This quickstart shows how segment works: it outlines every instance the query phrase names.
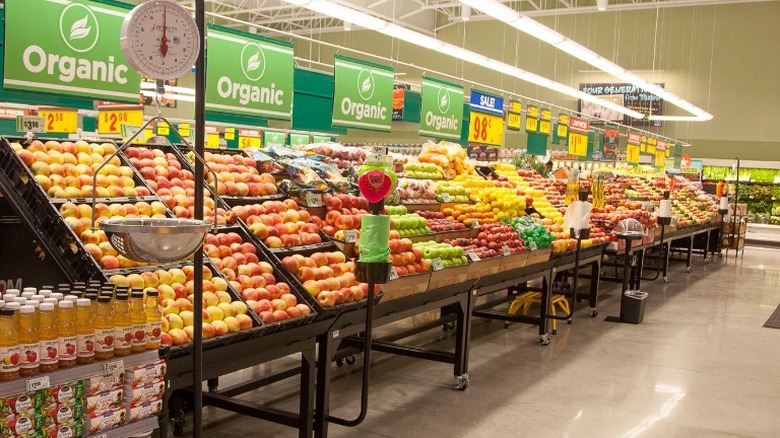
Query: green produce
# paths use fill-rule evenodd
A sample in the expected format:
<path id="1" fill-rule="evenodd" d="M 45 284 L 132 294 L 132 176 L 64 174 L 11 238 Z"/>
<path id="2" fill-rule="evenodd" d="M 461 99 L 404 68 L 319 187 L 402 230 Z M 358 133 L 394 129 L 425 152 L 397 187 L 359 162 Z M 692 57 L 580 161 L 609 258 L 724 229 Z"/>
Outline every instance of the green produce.
<path id="1" fill-rule="evenodd" d="M 536 223 L 533 218 L 527 216 L 523 216 L 525 217 L 515 218 L 508 222 L 520 235 L 525 242 L 525 247 L 532 249 L 535 247 L 540 249 L 550 247 L 554 239 L 551 233 L 540 224 Z"/>
<path id="2" fill-rule="evenodd" d="M 431 233 L 427 220 L 415 213 L 416 214 L 391 215 L 390 218 L 391 229 L 396 229 L 401 237 Z"/>
<path id="3" fill-rule="evenodd" d="M 455 266 L 466 265 L 468 261 L 465 255 L 462 247 L 452 245 L 445 243 L 438 243 L 434 241 L 427 241 L 425 242 L 418 242 L 413 244 L 413 248 L 421 251 L 423 260 L 430 262 L 435 259 L 441 259 L 444 268 Z"/>

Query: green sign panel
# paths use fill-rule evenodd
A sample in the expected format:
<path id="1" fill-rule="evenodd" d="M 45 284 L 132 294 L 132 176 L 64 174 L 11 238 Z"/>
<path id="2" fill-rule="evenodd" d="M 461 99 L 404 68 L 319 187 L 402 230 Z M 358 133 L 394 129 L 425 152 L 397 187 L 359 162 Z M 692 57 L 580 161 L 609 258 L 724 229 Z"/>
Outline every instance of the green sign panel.
<path id="1" fill-rule="evenodd" d="M 304 146 L 310 144 L 310 137 L 308 134 L 304 134 L 290 133 L 289 136 L 289 142 L 291 146 Z"/>
<path id="2" fill-rule="evenodd" d="M 121 101 L 138 102 L 140 90 L 140 76 L 128 66 L 120 47 L 120 30 L 128 9 L 82 0 L 5 0 L 5 29 L 4 88 L 40 92 L 54 92 L 58 94 Z"/>
<path id="3" fill-rule="evenodd" d="M 460 140 L 462 127 L 463 111 L 463 86 L 428 77 L 422 77 L 422 85 L 421 92 L 422 96 L 420 124 L 418 133 L 422 136 L 427 136 L 455 140 Z"/>
<path id="4" fill-rule="evenodd" d="M 325 143 L 332 142 L 334 138 L 327 136 L 313 135 L 312 138 L 312 143 Z"/>
<path id="5" fill-rule="evenodd" d="M 241 32 L 217 30 L 216 26 L 210 26 L 208 32 L 208 58 L 206 80 L 206 105 L 209 110 L 239 114 L 246 114 L 277 119 L 290 120 L 292 110 L 294 65 L 292 44 Z"/>
<path id="6" fill-rule="evenodd" d="M 286 133 L 282 132 L 265 131 L 263 134 L 263 146 L 278 146 L 286 144 Z"/>
<path id="7" fill-rule="evenodd" d="M 379 65 L 355 59 L 336 55 L 334 62 L 334 71 L 335 81 L 332 124 L 336 126 L 389 132 L 391 128 L 392 116 L 393 88 L 393 68 Z"/>

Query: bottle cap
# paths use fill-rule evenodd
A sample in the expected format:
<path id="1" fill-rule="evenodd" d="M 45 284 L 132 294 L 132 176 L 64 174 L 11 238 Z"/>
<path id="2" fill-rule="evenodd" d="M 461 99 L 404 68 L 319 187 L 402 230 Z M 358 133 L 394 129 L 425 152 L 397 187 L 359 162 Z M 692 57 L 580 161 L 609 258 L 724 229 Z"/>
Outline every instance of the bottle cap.
<path id="1" fill-rule="evenodd" d="M 91 301 L 87 298 L 79 298 L 77 301 L 77 306 L 82 307 L 90 307 L 91 305 Z"/>
<path id="2" fill-rule="evenodd" d="M 10 294 L 19 296 L 17 295 L 21 294 L 20 293 L 19 289 L 7 289 L 4 293 L 4 295 Z"/>
<path id="3" fill-rule="evenodd" d="M 142 290 L 139 290 L 135 289 L 137 290 L 132 290 L 131 295 L 132 298 L 143 298 L 144 295 Z"/>
<path id="4" fill-rule="evenodd" d="M 26 304 L 24 305 L 29 305 L 34 307 L 35 308 L 39 308 L 41 302 L 40 302 L 36 300 L 28 300 Z"/>
<path id="5" fill-rule="evenodd" d="M 35 307 L 34 307 L 30 305 L 24 305 L 20 307 L 20 313 L 25 314 L 31 314 L 35 312 Z"/>
<path id="6" fill-rule="evenodd" d="M 37 293 L 37 288 L 33 287 L 26 287 L 22 289 L 23 294 L 25 292 L 32 292 L 33 294 Z"/>
<path id="7" fill-rule="evenodd" d="M 44 303 L 49 303 L 53 305 L 56 305 L 58 302 L 59 301 L 54 298 L 46 298 L 45 300 L 44 298 Z"/>
<path id="8" fill-rule="evenodd" d="M 14 297 L 12 301 L 21 304 L 25 304 L 27 300 L 27 298 L 21 297 Z"/>
<path id="9" fill-rule="evenodd" d="M 54 305 L 53 303 L 49 303 L 45 302 L 40 305 L 40 310 L 43 311 L 53 311 L 54 309 Z"/>
<path id="10" fill-rule="evenodd" d="M 0 301 L 0 308 L 6 307 L 5 306 L 5 301 L 1 300 Z"/>
<path id="11" fill-rule="evenodd" d="M 157 289 L 150 288 L 146 290 L 146 295 L 149 296 L 153 297 L 157 297 L 159 293 Z"/>
<path id="12" fill-rule="evenodd" d="M 36 295 L 36 293 L 28 291 L 24 292 L 22 292 L 20 296 L 25 298 L 26 299 L 35 295 Z"/>
<path id="13" fill-rule="evenodd" d="M 15 314 L 14 310 L 6 308 L 2 308 L 4 309 L 0 309 L 0 315 L 5 316 L 12 316 Z"/>
<path id="14" fill-rule="evenodd" d="M 107 296 L 99 296 L 97 299 L 98 303 L 109 303 L 111 302 L 111 298 Z"/>
<path id="15" fill-rule="evenodd" d="M 63 300 L 58 303 L 59 308 L 73 308 L 74 302 L 72 301 Z"/>
<path id="16" fill-rule="evenodd" d="M 91 300 L 96 300 L 98 296 L 94 293 L 86 293 L 84 296 L 84 298 Z"/>
<path id="17" fill-rule="evenodd" d="M 15 302 L 6 303 L 6 304 L 4 308 L 7 309 L 17 310 L 20 308 L 21 304 L 16 302 Z"/>
<path id="18" fill-rule="evenodd" d="M 47 298 L 42 295 L 34 295 L 29 299 L 35 301 L 42 302 Z"/>
<path id="19" fill-rule="evenodd" d="M 78 297 L 74 295 L 68 295 L 64 297 L 63 301 L 76 302 L 77 299 L 78 301 Z"/>
<path id="20" fill-rule="evenodd" d="M 47 298 L 51 297 L 52 291 L 48 289 L 43 289 L 38 292 L 39 295 L 42 295 Z"/>
<path id="21" fill-rule="evenodd" d="M 51 298 L 54 298 L 58 300 L 58 301 L 63 299 L 64 298 L 64 294 L 57 292 L 51 294 Z"/>
<path id="22" fill-rule="evenodd" d="M 129 297 L 127 293 L 118 293 L 116 294 L 116 298 L 117 300 L 121 300 L 123 301 L 128 300 Z"/>

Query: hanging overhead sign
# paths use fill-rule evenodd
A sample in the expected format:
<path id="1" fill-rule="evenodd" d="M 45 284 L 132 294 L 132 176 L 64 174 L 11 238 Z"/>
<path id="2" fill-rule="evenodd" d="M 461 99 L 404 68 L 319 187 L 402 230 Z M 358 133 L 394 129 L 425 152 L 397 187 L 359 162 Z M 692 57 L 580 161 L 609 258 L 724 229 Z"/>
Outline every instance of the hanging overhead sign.
<path id="1" fill-rule="evenodd" d="M 558 118 L 557 129 L 557 137 L 564 139 L 568 138 L 568 132 L 569 116 L 566 114 L 559 114 Z"/>
<path id="2" fill-rule="evenodd" d="M 569 121 L 569 131 L 568 149 L 570 155 L 579 156 L 587 156 L 588 142 L 588 133 L 590 129 L 589 121 L 579 118 L 571 117 Z"/>
<path id="3" fill-rule="evenodd" d="M 3 88 L 14 89 L 111 100 L 137 102 L 140 88 L 140 78 L 137 72 L 128 67 L 120 46 L 120 29 L 129 9 L 85 0 L 56 1 L 52 0 L 5 0 L 5 33 Z"/>
<path id="4" fill-rule="evenodd" d="M 513 131 L 520 131 L 522 120 L 522 103 L 514 101 L 510 101 L 507 110 L 506 119 L 507 129 Z"/>
<path id="5" fill-rule="evenodd" d="M 551 132 L 551 110 L 543 107 L 540 111 L 539 132 L 540 134 L 549 135 Z"/>
<path id="6" fill-rule="evenodd" d="M 504 105 L 503 98 L 498 96 L 472 89 L 470 97 L 469 131 L 468 140 L 471 143 L 498 146 L 503 145 L 504 129 Z"/>
<path id="7" fill-rule="evenodd" d="M 642 143 L 642 136 L 636 133 L 630 132 L 628 134 L 628 143 L 627 147 L 626 160 L 628 163 L 637 164 L 639 163 L 640 151 L 640 146 Z"/>
<path id="8" fill-rule="evenodd" d="M 251 115 L 284 120 L 290 120 L 292 110 L 294 65 L 292 44 L 255 35 L 231 30 L 221 30 L 217 27 L 211 25 L 208 30 L 208 60 L 206 72 L 206 106 L 209 110 Z"/>
<path id="9" fill-rule="evenodd" d="M 579 110 L 584 115 L 614 122 L 618 122 L 630 125 L 644 125 L 661 126 L 662 122 L 657 120 L 649 121 L 647 115 L 663 115 L 663 100 L 655 94 L 646 91 L 634 85 L 626 83 L 586 83 L 579 86 L 580 91 L 626 107 L 644 114 L 645 118 L 637 120 L 616 111 L 588 102 L 579 101 Z M 658 83 L 657 85 L 663 88 L 666 84 Z"/>
<path id="10" fill-rule="evenodd" d="M 334 62 L 334 74 L 335 78 L 332 125 L 336 126 L 389 132 L 391 130 L 394 76 L 392 68 L 352 58 L 336 55 Z"/>
<path id="11" fill-rule="evenodd" d="M 422 80 L 421 97 L 421 111 L 419 135 L 456 140 L 460 140 L 462 128 L 463 110 L 463 87 L 459 85 L 433 78 L 423 76 Z"/>
<path id="12" fill-rule="evenodd" d="M 504 102 L 502 97 L 472 89 L 470 96 L 470 110 L 490 114 L 503 117 L 504 111 Z"/>

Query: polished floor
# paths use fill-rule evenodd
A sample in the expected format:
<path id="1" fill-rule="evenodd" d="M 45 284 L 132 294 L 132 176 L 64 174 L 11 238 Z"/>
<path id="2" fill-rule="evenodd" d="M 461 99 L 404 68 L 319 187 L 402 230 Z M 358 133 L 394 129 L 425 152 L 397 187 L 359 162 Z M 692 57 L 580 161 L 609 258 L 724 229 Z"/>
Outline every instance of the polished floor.
<path id="1" fill-rule="evenodd" d="M 692 274 L 687 274 L 680 263 L 673 265 L 670 284 L 645 282 L 642 289 L 650 294 L 643 325 L 605 323 L 604 316 L 616 313 L 617 295 L 614 285 L 604 287 L 598 317 L 592 320 L 585 309 L 578 310 L 573 325 L 561 325 L 550 346 L 539 346 L 535 327 L 516 324 L 505 330 L 501 322 L 478 320 L 474 322 L 470 358 L 471 386 L 464 392 L 453 391 L 452 368 L 448 365 L 378 354 L 372 367 L 370 409 L 366 421 L 355 430 L 331 425 L 329 436 L 355 438 L 530 437 L 780 437 L 780 331 L 761 327 L 780 301 L 780 250 L 747 248 L 744 259 L 717 258 L 708 266 L 696 258 Z M 292 429 L 206 407 L 204 436 L 212 438 L 239 437 L 297 437 Z M 338 369 L 331 400 L 332 414 L 352 418 L 358 410 L 359 366 Z M 296 409 L 296 378 L 247 394 L 245 398 L 289 409 Z M 417 341 L 433 344 L 448 336 L 437 329 L 422 335 Z M 269 365 L 230 376 L 224 382 L 236 381 L 268 369 Z M 405 323 L 414 324 L 425 318 L 421 316 Z"/>

